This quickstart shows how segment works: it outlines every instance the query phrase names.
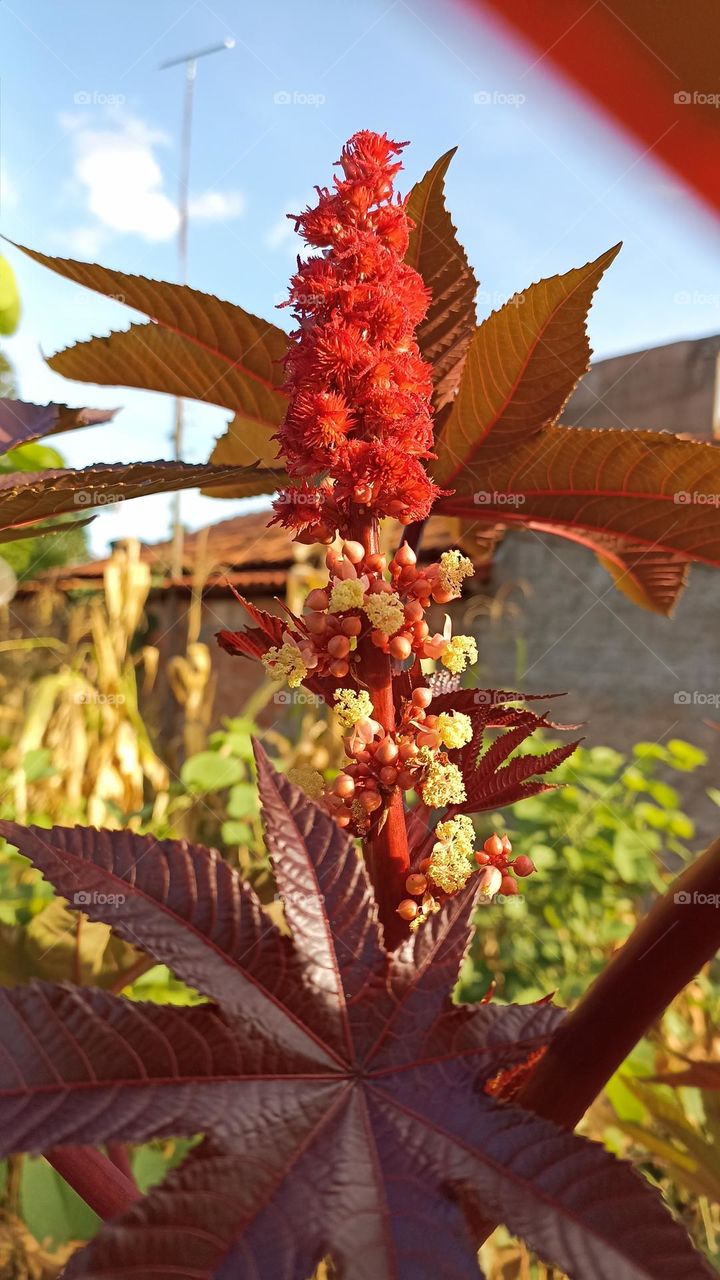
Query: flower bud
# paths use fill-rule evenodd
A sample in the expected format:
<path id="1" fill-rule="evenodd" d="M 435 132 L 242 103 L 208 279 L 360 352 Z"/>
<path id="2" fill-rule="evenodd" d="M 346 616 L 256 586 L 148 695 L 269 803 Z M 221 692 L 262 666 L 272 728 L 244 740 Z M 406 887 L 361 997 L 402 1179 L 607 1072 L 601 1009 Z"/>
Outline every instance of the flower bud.
<path id="1" fill-rule="evenodd" d="M 490 899 L 496 895 L 500 889 L 503 878 L 502 874 L 497 867 L 491 866 L 487 866 L 479 875 L 479 892 L 481 898 Z"/>
<path id="2" fill-rule="evenodd" d="M 518 876 L 523 877 L 531 875 L 536 869 L 534 864 L 528 856 L 524 855 L 518 855 L 511 864 L 513 873 Z"/>

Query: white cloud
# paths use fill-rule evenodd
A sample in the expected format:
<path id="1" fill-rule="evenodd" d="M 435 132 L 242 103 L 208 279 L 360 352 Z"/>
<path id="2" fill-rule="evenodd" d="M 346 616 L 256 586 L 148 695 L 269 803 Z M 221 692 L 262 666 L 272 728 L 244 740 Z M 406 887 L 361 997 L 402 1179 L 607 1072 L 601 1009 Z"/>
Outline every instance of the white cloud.
<path id="1" fill-rule="evenodd" d="M 136 234 L 154 243 L 169 240 L 176 234 L 179 222 L 177 203 L 166 192 L 166 181 L 157 152 L 172 144 L 166 133 L 151 128 L 143 120 L 115 110 L 105 111 L 100 122 L 78 113 L 61 115 L 61 125 L 70 137 L 74 155 L 73 178 L 84 192 L 87 211 L 98 221 L 93 225 L 74 228 L 68 233 L 79 245 L 90 236 L 94 250 L 112 233 Z M 191 199 L 189 209 L 191 218 L 213 221 L 238 217 L 245 210 L 242 193 L 209 190 Z"/>
<path id="2" fill-rule="evenodd" d="M 148 127 L 143 121 L 127 115 L 121 117 L 111 112 L 104 127 L 96 127 L 78 115 L 61 117 L 61 124 L 70 133 L 74 154 L 74 177 L 85 191 L 88 211 L 96 217 L 101 225 L 114 232 L 138 234 L 151 241 L 166 241 L 176 233 L 179 214 L 174 203 L 163 190 L 164 177 L 154 149 L 169 143 L 167 136 Z"/>
<path id="3" fill-rule="evenodd" d="M 224 192 L 209 190 L 195 197 L 191 197 L 189 204 L 189 215 L 191 219 L 211 221 L 218 221 L 232 219 L 242 216 L 245 210 L 246 202 L 241 192 Z"/>

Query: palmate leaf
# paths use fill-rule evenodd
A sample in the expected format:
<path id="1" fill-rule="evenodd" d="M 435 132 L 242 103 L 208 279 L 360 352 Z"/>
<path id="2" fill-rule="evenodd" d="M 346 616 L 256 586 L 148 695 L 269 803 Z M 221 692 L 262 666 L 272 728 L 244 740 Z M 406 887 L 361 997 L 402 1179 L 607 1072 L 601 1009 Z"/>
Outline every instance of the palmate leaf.
<path id="1" fill-rule="evenodd" d="M 51 403 L 43 406 L 8 398 L 0 398 L 0 452 L 4 453 L 21 444 L 53 434 L 87 426 L 100 425 L 113 419 L 116 410 L 99 410 L 87 408 L 75 408 L 65 405 Z"/>
<path id="2" fill-rule="evenodd" d="M 436 509 L 451 514 L 560 533 L 591 545 L 601 555 L 608 557 L 608 535 L 612 536 L 612 554 L 620 556 L 659 610 L 670 608 L 682 583 L 677 558 L 720 564 L 720 523 L 716 517 L 720 496 L 720 452 L 712 446 L 663 433 L 615 430 L 592 430 L 549 426 L 527 444 L 484 468 L 481 481 L 466 473 L 453 496 L 441 500 Z"/>
<path id="3" fill-rule="evenodd" d="M 229 424 L 226 431 L 217 441 L 210 456 L 210 462 L 215 465 L 228 465 L 243 467 L 254 464 L 256 475 L 252 489 L 248 487 L 248 482 L 240 482 L 227 488 L 208 486 L 202 489 L 206 496 L 224 498 L 237 498 L 275 492 L 288 483 L 288 477 L 283 460 L 277 456 L 278 443 L 274 436 L 269 436 L 263 425 L 251 423 L 241 415 L 236 415 Z"/>
<path id="4" fill-rule="evenodd" d="M 82 883 L 83 911 L 104 917 L 219 1003 L 178 1009 L 141 1005 L 99 992 L 42 984 L 5 992 L 0 1000 L 0 1149 L 144 1139 L 152 1135 L 205 1133 L 205 1141 L 150 1195 L 107 1224 L 67 1267 L 68 1280 L 224 1280 L 249 1274 L 260 1280 L 307 1280 L 320 1259 L 330 1256 L 343 1280 L 463 1280 L 479 1276 L 470 1221 L 481 1212 L 501 1220 L 570 1275 L 591 1280 L 697 1280 L 712 1274 L 650 1186 L 599 1148 L 490 1096 L 482 1087 L 502 1069 L 524 1063 L 546 1045 L 563 1015 L 549 1004 L 454 1006 L 450 997 L 470 934 L 474 893 L 466 890 L 393 954 L 383 948 L 367 874 L 351 840 L 257 753 L 266 830 L 293 940 L 266 924 L 253 894 L 217 856 L 190 846 L 117 832 L 25 830 L 12 823 L 0 823 L 0 831 L 34 861 L 62 893 Z"/>
<path id="5" fill-rule="evenodd" d="M 188 396 L 227 406 L 249 422 L 262 423 L 271 434 L 283 418 L 286 398 L 280 389 L 283 378 L 282 362 L 288 341 L 281 329 L 231 303 L 183 285 L 150 279 L 75 260 L 54 257 L 17 245 L 29 257 L 60 275 L 117 300 L 149 316 L 153 323 L 75 345 L 50 359 L 51 366 L 68 377 L 102 384 L 143 386 L 183 397 Z"/>
<path id="6" fill-rule="evenodd" d="M 420 273 L 432 296 L 427 316 L 418 329 L 418 342 L 423 356 L 433 367 L 435 409 L 441 410 L 452 400 L 460 381 L 468 348 L 476 326 L 475 298 L 478 284 L 444 202 L 444 182 L 449 164 L 455 152 L 454 148 L 442 156 L 413 188 L 408 198 L 407 211 L 414 224 L 405 260 Z"/>
<path id="7" fill-rule="evenodd" d="M 546 425 L 555 421 L 579 378 L 587 371 L 591 353 L 584 324 L 591 300 L 602 274 L 620 249 L 619 244 L 586 266 L 539 282 L 514 297 L 480 324 L 472 340 L 456 400 L 436 443 L 437 458 L 432 472 L 439 485 L 466 488 L 467 475 L 475 477 L 474 490 L 482 487 L 479 481 L 489 464 L 521 446 Z"/>
<path id="8" fill-rule="evenodd" d="M 468 798 L 460 805 L 452 807 L 452 813 L 475 813 L 500 808 L 552 789 L 558 785 L 544 778 L 572 754 L 580 743 L 576 740 L 537 755 L 510 756 L 537 731 L 550 728 L 563 731 L 577 728 L 577 725 L 559 725 L 525 707 L 510 705 L 522 701 L 533 701 L 561 696 L 557 694 L 530 695 L 510 691 L 466 689 L 436 697 L 430 705 L 434 715 L 453 709 L 470 716 L 473 732 L 471 740 L 462 748 L 448 753 L 450 759 L 460 767 Z M 487 729 L 503 731 L 481 755 Z"/>
<path id="9" fill-rule="evenodd" d="M 38 523 L 50 517 L 71 512 L 82 514 L 100 509 L 109 504 L 144 496 L 195 487 L 210 479 L 214 484 L 235 483 L 242 474 L 237 468 L 168 461 L 98 464 L 81 470 L 57 469 L 40 472 L 15 472 L 0 476 L 0 542 L 17 540 L 19 528 L 31 535 Z M 247 468 L 246 476 L 252 474 L 254 468 Z"/>

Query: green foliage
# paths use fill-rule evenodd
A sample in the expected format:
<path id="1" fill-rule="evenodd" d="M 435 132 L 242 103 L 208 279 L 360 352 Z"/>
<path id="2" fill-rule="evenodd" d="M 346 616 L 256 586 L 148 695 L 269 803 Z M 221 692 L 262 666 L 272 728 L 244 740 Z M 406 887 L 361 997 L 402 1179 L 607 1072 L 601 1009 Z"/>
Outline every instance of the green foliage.
<path id="1" fill-rule="evenodd" d="M 486 832 L 507 829 L 515 853 L 531 856 L 538 873 L 520 883 L 520 897 L 502 899 L 480 911 L 474 948 L 463 975 L 462 998 L 479 999 L 493 977 L 500 998 L 525 1002 L 555 991 L 560 1002 L 571 1004 L 583 993 L 611 953 L 630 934 L 643 903 L 664 889 L 689 855 L 685 843 L 694 836 L 693 823 L 681 809 L 679 794 L 666 778 L 692 771 L 707 761 L 703 752 L 679 739 L 664 744 L 638 743 L 629 758 L 608 747 L 581 748 L 553 774 L 553 780 L 564 784 L 562 788 L 521 802 L 507 811 L 491 815 Z"/>
<path id="2" fill-rule="evenodd" d="M 7 336 L 14 333 L 19 323 L 21 308 L 20 298 L 13 271 L 5 258 L 0 255 L 0 333 Z"/>
<path id="3" fill-rule="evenodd" d="M 31 578 L 39 572 L 87 559 L 89 553 L 85 528 L 73 527 L 75 516 L 60 516 L 47 527 L 56 528 L 58 524 L 69 524 L 66 531 L 16 540 L 2 545 L 0 555 L 9 564 L 20 581 Z M 30 443 L 18 447 L 0 457 L 0 475 L 18 472 L 32 472 L 65 467 L 65 461 L 57 450 L 49 446 L 36 443 Z"/>

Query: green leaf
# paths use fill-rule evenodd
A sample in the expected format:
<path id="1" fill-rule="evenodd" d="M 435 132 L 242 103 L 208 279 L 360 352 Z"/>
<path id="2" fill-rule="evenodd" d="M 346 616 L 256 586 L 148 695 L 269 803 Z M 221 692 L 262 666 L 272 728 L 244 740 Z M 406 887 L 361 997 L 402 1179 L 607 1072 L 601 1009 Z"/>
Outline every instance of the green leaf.
<path id="1" fill-rule="evenodd" d="M 14 333 L 18 326 L 21 309 L 20 298 L 13 271 L 5 258 L 0 255 L 0 334 L 8 336 Z"/>
<path id="2" fill-rule="evenodd" d="M 205 793 L 223 790 L 239 782 L 244 777 L 244 767 L 240 761 L 230 756 L 221 756 L 217 752 L 206 751 L 189 758 L 183 765 L 181 771 L 181 781 L 188 790 L 198 793 Z"/>
<path id="3" fill-rule="evenodd" d="M 246 782 L 240 782 L 233 786 L 228 798 L 227 811 L 230 818 L 244 819 L 250 816 L 255 816 L 259 811 L 257 788 L 254 784 Z"/>

